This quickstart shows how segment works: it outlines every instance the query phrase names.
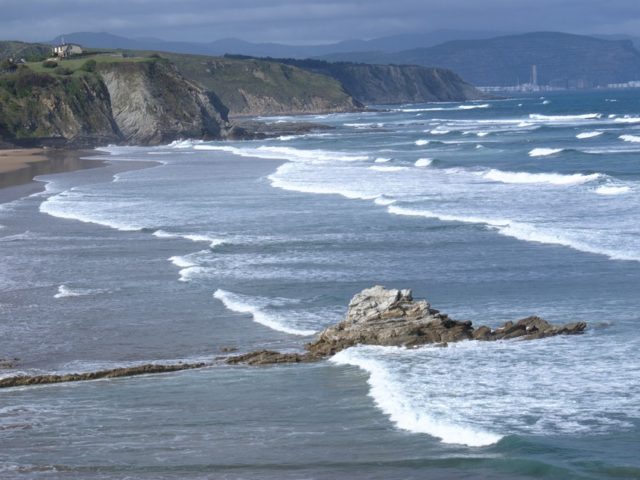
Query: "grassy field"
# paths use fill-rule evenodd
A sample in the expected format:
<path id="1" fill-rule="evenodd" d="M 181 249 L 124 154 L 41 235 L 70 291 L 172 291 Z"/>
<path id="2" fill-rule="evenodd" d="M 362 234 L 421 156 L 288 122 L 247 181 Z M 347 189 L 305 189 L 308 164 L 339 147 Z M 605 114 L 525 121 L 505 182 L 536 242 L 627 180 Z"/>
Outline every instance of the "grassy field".
<path id="1" fill-rule="evenodd" d="M 64 59 L 57 59 L 58 66 L 66 68 L 70 70 L 75 74 L 79 74 L 83 73 L 82 67 L 88 60 L 94 60 L 97 64 L 130 63 L 147 62 L 156 60 L 155 58 L 147 57 L 124 57 L 118 54 L 110 54 L 105 54 L 86 55 Z M 43 62 L 27 62 L 26 65 L 33 71 L 39 73 L 55 73 L 55 69 L 51 68 L 47 68 L 43 66 Z"/>

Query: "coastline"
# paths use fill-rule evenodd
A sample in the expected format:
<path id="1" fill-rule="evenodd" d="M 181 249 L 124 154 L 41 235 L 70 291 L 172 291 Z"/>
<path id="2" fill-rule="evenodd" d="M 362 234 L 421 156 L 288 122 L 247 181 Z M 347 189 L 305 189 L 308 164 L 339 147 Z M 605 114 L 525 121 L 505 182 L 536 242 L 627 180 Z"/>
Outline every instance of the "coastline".
<path id="1" fill-rule="evenodd" d="M 94 153 L 92 150 L 70 150 L 62 149 L 30 148 L 18 149 L 0 149 L 0 188 L 11 187 L 26 184 L 33 181 L 34 177 L 47 174 L 67 172 L 97 166 L 95 162 L 101 161 L 83 158 Z"/>

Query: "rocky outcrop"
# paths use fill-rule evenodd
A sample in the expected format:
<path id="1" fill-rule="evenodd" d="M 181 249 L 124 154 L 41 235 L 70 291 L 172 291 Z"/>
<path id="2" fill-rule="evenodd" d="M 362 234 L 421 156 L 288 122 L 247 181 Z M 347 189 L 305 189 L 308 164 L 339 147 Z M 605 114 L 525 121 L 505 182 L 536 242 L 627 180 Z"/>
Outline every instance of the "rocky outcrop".
<path id="1" fill-rule="evenodd" d="M 168 143 L 180 138 L 220 139 L 229 127 L 225 111 L 218 110 L 212 100 L 200 86 L 184 78 L 173 65 L 165 61 L 152 61 L 112 63 L 101 66 L 98 71 L 109 93 L 114 120 L 125 142 L 131 144 L 148 145 Z"/>
<path id="2" fill-rule="evenodd" d="M 184 370 L 200 368 L 207 366 L 205 363 L 179 363 L 175 364 L 149 364 L 132 367 L 119 368 L 83 373 L 77 373 L 61 375 L 35 375 L 31 376 L 25 375 L 7 377 L 0 379 L 0 388 L 4 388 L 39 385 L 57 383 L 72 382 L 110 378 L 128 377 L 140 375 L 163 373 L 174 372 Z"/>
<path id="3" fill-rule="evenodd" d="M 449 343 L 467 340 L 488 341 L 517 339 L 524 340 L 533 340 L 558 335 L 582 334 L 586 327 L 585 322 L 577 322 L 559 326 L 553 325 L 538 317 L 533 316 L 514 322 L 510 321 L 495 329 L 485 326 L 474 328 L 471 321 L 455 320 L 435 309 L 425 300 L 414 301 L 411 290 L 386 289 L 380 285 L 365 290 L 354 296 L 350 303 L 346 317 L 343 321 L 326 329 L 312 342 L 305 346 L 306 352 L 298 354 L 292 353 L 282 354 L 270 351 L 255 352 L 231 358 L 226 362 L 231 364 L 244 363 L 252 365 L 279 363 L 296 363 L 316 360 L 333 355 L 344 349 L 357 345 L 401 346 L 410 348 L 428 344 L 436 344 L 445 346 Z"/>

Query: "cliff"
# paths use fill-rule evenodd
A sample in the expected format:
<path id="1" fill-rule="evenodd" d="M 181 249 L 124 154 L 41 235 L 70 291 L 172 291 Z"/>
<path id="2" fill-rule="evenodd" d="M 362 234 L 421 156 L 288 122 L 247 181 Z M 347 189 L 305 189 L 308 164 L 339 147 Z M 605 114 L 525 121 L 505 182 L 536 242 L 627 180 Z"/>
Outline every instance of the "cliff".
<path id="1" fill-rule="evenodd" d="M 0 75 L 0 141 L 20 145 L 92 146 L 108 143 L 122 143 L 146 145 L 166 143 L 179 138 L 222 138 L 229 130 L 225 109 L 201 87 L 187 80 L 168 62 L 157 59 L 111 61 L 108 57 L 87 71 L 73 67 L 87 60 L 65 62 L 63 70 L 59 67 L 50 72 L 38 71 L 40 64 L 20 67 L 16 72 Z"/>
<path id="2" fill-rule="evenodd" d="M 288 59 L 279 61 L 296 66 L 310 71 L 327 75 L 338 80 L 347 92 L 361 102 L 370 104 L 401 103 L 415 103 L 437 101 L 462 101 L 486 98 L 484 94 L 465 81 L 453 71 L 441 68 L 429 68 L 413 65 L 378 65 L 343 62 L 331 63 L 318 60 L 299 60 Z"/>
<path id="3" fill-rule="evenodd" d="M 19 145 L 63 145 L 86 146 L 120 141 L 120 136 L 118 128 L 112 116 L 109 93 L 105 85 L 94 75 L 84 75 L 76 77 L 63 77 L 46 73 L 37 73 L 27 69 L 22 69 L 14 74 L 0 76 L 0 140 Z"/>
<path id="4" fill-rule="evenodd" d="M 364 107 L 346 92 L 341 84 L 332 77 L 276 62 L 247 58 L 222 58 L 187 55 L 163 54 L 173 62 L 184 76 L 199 83 L 216 94 L 224 105 L 229 108 L 230 115 L 267 115 L 341 112 L 358 110 Z"/>
<path id="5" fill-rule="evenodd" d="M 181 76 L 174 66 L 164 61 L 115 63 L 101 65 L 97 72 L 109 92 L 113 117 L 124 142 L 134 144 L 160 144 L 169 142 L 179 138 L 195 138 L 214 139 L 222 137 L 228 127 L 225 109 L 216 107 L 210 96 L 199 86 Z"/>

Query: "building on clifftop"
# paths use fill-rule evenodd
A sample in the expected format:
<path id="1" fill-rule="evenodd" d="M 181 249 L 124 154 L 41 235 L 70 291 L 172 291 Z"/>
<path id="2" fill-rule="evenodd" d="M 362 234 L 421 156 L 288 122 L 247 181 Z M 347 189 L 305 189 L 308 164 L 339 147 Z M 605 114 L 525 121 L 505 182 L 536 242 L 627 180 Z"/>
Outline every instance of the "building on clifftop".
<path id="1" fill-rule="evenodd" d="M 61 58 L 67 58 L 74 55 L 79 55 L 83 53 L 83 50 L 81 46 L 77 44 L 68 44 L 63 42 L 62 44 L 57 46 L 53 47 L 53 52 L 54 56 Z"/>

